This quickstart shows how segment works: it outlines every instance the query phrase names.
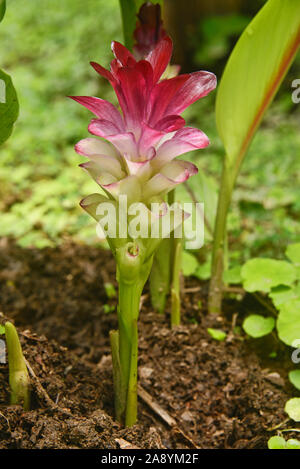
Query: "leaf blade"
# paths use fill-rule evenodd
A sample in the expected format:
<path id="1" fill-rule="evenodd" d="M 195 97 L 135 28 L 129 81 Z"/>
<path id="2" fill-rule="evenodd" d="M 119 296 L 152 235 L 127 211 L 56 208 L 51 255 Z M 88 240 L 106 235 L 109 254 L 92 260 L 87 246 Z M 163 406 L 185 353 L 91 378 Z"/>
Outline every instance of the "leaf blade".
<path id="1" fill-rule="evenodd" d="M 276 93 L 295 56 L 300 44 L 300 2 L 293 0 L 287 2 L 283 0 L 269 0 L 245 30 L 237 44 L 226 66 L 218 91 L 216 103 L 216 116 L 218 130 L 226 150 L 227 160 L 238 169 L 257 129 L 265 113 Z"/>

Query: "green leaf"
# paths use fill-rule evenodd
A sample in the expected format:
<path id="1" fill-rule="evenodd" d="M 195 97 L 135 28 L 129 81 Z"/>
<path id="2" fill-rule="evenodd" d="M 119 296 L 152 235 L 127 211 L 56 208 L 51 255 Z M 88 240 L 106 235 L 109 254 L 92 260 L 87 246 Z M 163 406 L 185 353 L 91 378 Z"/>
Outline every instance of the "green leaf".
<path id="1" fill-rule="evenodd" d="M 236 266 L 228 270 L 223 273 L 223 282 L 229 284 L 238 284 L 242 283 L 241 270 L 241 266 Z"/>
<path id="2" fill-rule="evenodd" d="M 17 96 L 11 78 L 4 72 L 0 69 L 0 145 L 9 137 L 12 131 L 14 122 L 15 122 L 18 116 L 19 108 Z"/>
<path id="3" fill-rule="evenodd" d="M 211 337 L 216 340 L 219 341 L 224 341 L 226 338 L 227 334 L 223 331 L 218 329 L 208 328 L 207 330 Z"/>
<path id="4" fill-rule="evenodd" d="M 5 14 L 6 8 L 6 0 L 0 0 L 0 22 L 1 22 Z"/>
<path id="5" fill-rule="evenodd" d="M 295 264 L 300 266 L 300 243 L 293 243 L 295 244 L 291 244 L 287 247 L 286 254 L 290 261 Z"/>
<path id="6" fill-rule="evenodd" d="M 298 286 L 292 288 L 283 286 L 279 286 L 272 289 L 269 295 L 273 302 L 276 307 L 280 310 L 281 306 L 288 302 L 289 301 L 295 299 L 300 299 L 300 285 L 296 285 Z"/>
<path id="7" fill-rule="evenodd" d="M 136 15 L 137 9 L 135 0 L 119 0 L 120 2 L 121 13 L 122 17 L 123 29 L 125 45 L 127 48 L 132 49 L 133 43 L 133 33 L 135 29 L 136 25 Z"/>
<path id="8" fill-rule="evenodd" d="M 186 251 L 183 251 L 182 256 L 182 269 L 184 276 L 189 276 L 193 275 L 196 271 L 199 265 L 197 260 L 194 255 L 191 254 Z"/>
<path id="9" fill-rule="evenodd" d="M 300 243 L 293 243 L 295 244 L 291 244 L 287 247 L 286 254 L 286 255 L 289 259 L 295 266 L 297 271 L 297 276 L 299 280 L 300 278 Z"/>
<path id="10" fill-rule="evenodd" d="M 0 325 L 0 335 L 5 334 L 5 327 L 2 325 Z"/>
<path id="11" fill-rule="evenodd" d="M 211 240 L 213 236 L 216 214 L 217 210 L 218 196 L 218 185 L 217 181 L 213 178 L 206 175 L 203 171 L 199 171 L 195 178 L 190 178 L 184 186 L 185 189 L 191 197 L 191 201 L 196 201 L 204 204 L 205 228 L 205 237 L 207 240 Z"/>
<path id="12" fill-rule="evenodd" d="M 277 327 L 279 338 L 286 344 L 291 346 L 296 340 L 300 339 L 300 299 L 294 300 L 289 301 L 281 306 L 281 307 L 277 322 Z"/>
<path id="13" fill-rule="evenodd" d="M 117 295 L 117 293 L 113 284 L 109 282 L 105 282 L 107 283 L 104 283 L 104 287 L 107 298 L 111 299 L 116 297 Z"/>
<path id="14" fill-rule="evenodd" d="M 296 370 L 294 370 L 290 371 L 288 375 L 289 377 L 290 382 L 299 390 L 300 390 L 300 370 L 298 369 Z"/>
<path id="15" fill-rule="evenodd" d="M 296 279 L 296 270 L 294 266 L 288 262 L 270 259 L 259 258 L 255 258 L 246 262 L 246 263 L 242 268 L 241 274 L 243 281 L 243 285 L 247 292 L 251 292 L 258 291 L 269 292 L 271 288 L 280 285 L 285 285 L 289 286 L 293 284 Z"/>
<path id="16" fill-rule="evenodd" d="M 244 320 L 243 324 L 243 328 L 246 333 L 250 336 L 254 338 L 259 338 L 269 334 L 273 329 L 275 325 L 275 319 L 271 317 L 266 318 L 262 316 L 258 315 L 250 315 Z"/>
<path id="17" fill-rule="evenodd" d="M 194 274 L 198 279 L 203 280 L 207 280 L 210 278 L 211 274 L 211 261 L 209 258 L 205 263 L 198 265 L 198 267 L 195 273 Z"/>
<path id="18" fill-rule="evenodd" d="M 283 437 L 277 436 L 272 436 L 268 441 L 268 449 L 286 449 L 286 442 Z"/>
<path id="19" fill-rule="evenodd" d="M 297 422 L 300 422 L 300 398 L 292 398 L 287 401 L 285 407 L 285 411 L 289 416 L 292 419 Z"/>
<path id="20" fill-rule="evenodd" d="M 269 0 L 247 27 L 241 36 L 231 55 L 224 72 L 218 91 L 216 105 L 216 115 L 218 131 L 226 150 L 226 156 L 228 163 L 236 167 L 236 174 L 255 133 L 265 113 L 277 91 L 293 60 L 300 44 L 300 0 Z"/>
<path id="21" fill-rule="evenodd" d="M 295 439 L 288 439 L 286 445 L 286 449 L 300 449 L 300 441 Z"/>

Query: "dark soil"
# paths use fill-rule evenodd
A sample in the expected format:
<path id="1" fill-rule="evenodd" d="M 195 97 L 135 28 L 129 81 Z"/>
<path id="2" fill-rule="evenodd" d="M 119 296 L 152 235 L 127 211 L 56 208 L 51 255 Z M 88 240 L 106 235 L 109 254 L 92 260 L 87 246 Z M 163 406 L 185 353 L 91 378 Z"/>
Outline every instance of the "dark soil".
<path id="1" fill-rule="evenodd" d="M 260 307 L 249 298 L 239 303 L 233 299 L 225 301 L 225 317 L 210 317 L 205 313 L 207 286 L 193 279 L 186 281 L 182 304 L 183 312 L 183 326 L 169 330 L 168 317 L 152 312 L 146 288 L 139 324 L 139 366 L 140 384 L 163 409 L 176 419 L 178 428 L 171 428 L 141 399 L 139 403 L 139 424 L 130 429 L 123 429 L 113 420 L 112 369 L 108 336 L 109 330 L 116 327 L 116 299 L 107 299 L 103 282 L 115 282 L 114 262 L 109 252 L 96 248 L 72 244 L 54 249 L 22 249 L 3 238 L 0 245 L 0 308 L 3 320 L 10 318 L 18 328 L 25 356 L 37 377 L 32 383 L 32 411 L 24 412 L 20 406 L 9 406 L 8 365 L 0 364 L 0 448 L 117 448 L 127 443 L 139 448 L 266 448 L 268 438 L 275 433 L 267 430 L 285 421 L 284 404 L 289 397 L 297 395 L 287 383 L 285 361 L 289 362 L 275 337 L 257 342 L 247 340 L 236 328 L 247 310 Z M 227 331 L 227 339 L 223 342 L 214 341 L 207 332 L 207 327 L 214 327 Z M 277 351 L 277 359 L 268 359 L 268 353 Z M 244 311 L 237 318 L 237 311 Z"/>

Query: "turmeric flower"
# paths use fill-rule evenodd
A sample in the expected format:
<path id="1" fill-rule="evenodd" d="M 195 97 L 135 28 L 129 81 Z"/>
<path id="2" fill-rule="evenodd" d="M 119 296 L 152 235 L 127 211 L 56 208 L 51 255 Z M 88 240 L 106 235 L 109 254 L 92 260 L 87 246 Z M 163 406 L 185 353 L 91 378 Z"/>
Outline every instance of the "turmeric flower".
<path id="1" fill-rule="evenodd" d="M 87 157 L 90 161 L 80 164 L 103 189 L 110 199 L 117 200 L 120 195 L 126 195 L 130 201 L 148 204 L 154 197 L 161 197 L 197 172 L 196 166 L 188 161 L 174 159 L 187 152 L 206 147 L 209 143 L 208 137 L 200 130 L 185 126 L 185 121 L 180 115 L 186 108 L 199 99 L 205 96 L 216 87 L 216 78 L 214 74 L 204 71 L 180 75 L 167 80 L 161 78 L 170 61 L 172 53 L 172 40 L 166 36 L 160 40 L 154 49 L 142 60 L 137 60 L 121 43 L 112 42 L 112 50 L 115 57 L 108 71 L 96 62 L 91 63 L 94 69 L 112 85 L 118 99 L 120 110 L 108 101 L 94 97 L 79 96 L 71 97 L 95 114 L 96 118 L 92 119 L 88 128 L 89 132 L 98 138 L 86 138 L 77 143 L 75 148 L 78 153 Z M 89 198 L 82 201 L 82 205 L 88 212 Z"/>

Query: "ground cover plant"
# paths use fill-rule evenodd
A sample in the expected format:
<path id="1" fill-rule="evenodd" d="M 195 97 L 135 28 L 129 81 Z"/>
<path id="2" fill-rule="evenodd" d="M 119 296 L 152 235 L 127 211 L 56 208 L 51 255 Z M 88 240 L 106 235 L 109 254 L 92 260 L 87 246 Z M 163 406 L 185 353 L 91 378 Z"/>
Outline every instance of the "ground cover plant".
<path id="1" fill-rule="evenodd" d="M 249 448 L 298 449 L 300 387 L 299 374 L 300 319 L 299 288 L 299 74 L 300 9 L 298 1 L 268 0 L 225 8 L 221 1 L 207 16 L 204 1 L 200 12 L 192 10 L 186 43 L 176 24 L 177 2 L 87 1 L 83 12 L 80 2 L 43 0 L 37 11 L 22 0 L 0 3 L 1 75 L 6 93 L 0 94 L 1 142 L 0 175 L 0 314 L 0 448 L 168 448 Z M 187 247 L 197 225 L 204 233 L 204 246 Z M 117 213 L 127 221 L 108 232 Z M 184 205 L 198 208 L 189 217 Z M 85 129 L 93 112 L 88 139 Z M 151 238 L 153 226 L 158 227 L 158 236 Z M 76 33 L 71 19 L 78 18 Z M 91 179 L 75 166 L 78 162 Z M 124 195 L 130 203 L 122 207 Z M 91 221 L 82 208 L 98 222 Z M 90 60 L 95 71 L 86 67 Z"/>

